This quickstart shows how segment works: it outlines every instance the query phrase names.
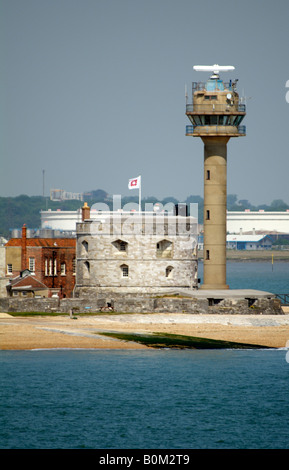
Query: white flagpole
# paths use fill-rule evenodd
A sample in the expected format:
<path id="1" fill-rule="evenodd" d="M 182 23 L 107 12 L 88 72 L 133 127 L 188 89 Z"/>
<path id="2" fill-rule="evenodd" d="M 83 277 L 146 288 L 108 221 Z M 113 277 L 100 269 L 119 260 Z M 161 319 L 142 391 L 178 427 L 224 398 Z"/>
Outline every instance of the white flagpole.
<path id="1" fill-rule="evenodd" d="M 139 184 L 139 213 L 141 213 L 141 176 L 139 176 L 139 181 L 140 179 Z"/>

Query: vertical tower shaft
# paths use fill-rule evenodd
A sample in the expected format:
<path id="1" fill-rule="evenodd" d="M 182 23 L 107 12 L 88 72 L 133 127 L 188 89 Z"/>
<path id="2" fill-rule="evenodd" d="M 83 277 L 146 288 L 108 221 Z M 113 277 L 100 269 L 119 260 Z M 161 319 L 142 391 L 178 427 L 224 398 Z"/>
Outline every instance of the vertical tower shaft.
<path id="1" fill-rule="evenodd" d="M 228 288 L 226 281 L 226 218 L 227 196 L 227 143 L 230 137 L 203 137 L 204 147 L 204 279 L 202 289 L 224 289 Z"/>

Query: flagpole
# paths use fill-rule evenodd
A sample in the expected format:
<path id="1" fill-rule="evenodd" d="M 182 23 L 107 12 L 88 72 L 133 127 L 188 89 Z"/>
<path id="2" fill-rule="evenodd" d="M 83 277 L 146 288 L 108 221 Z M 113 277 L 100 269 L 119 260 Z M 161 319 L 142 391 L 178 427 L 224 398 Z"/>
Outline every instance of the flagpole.
<path id="1" fill-rule="evenodd" d="M 141 176 L 139 176 L 140 180 L 139 189 L 139 213 L 141 213 Z"/>

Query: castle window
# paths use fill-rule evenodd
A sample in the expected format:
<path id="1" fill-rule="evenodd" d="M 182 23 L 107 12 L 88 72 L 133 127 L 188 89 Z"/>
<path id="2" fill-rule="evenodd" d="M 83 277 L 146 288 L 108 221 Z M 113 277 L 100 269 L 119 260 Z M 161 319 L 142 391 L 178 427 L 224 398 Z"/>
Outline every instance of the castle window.
<path id="1" fill-rule="evenodd" d="M 208 250 L 206 250 L 206 260 L 210 260 L 210 251 Z"/>
<path id="2" fill-rule="evenodd" d="M 209 180 L 210 180 L 210 170 L 207 170 L 206 175 L 206 179 Z"/>
<path id="3" fill-rule="evenodd" d="M 210 210 L 206 210 L 206 220 L 210 220 Z"/>
<path id="4" fill-rule="evenodd" d="M 168 240 L 164 240 L 166 239 L 162 240 L 156 244 L 156 253 L 157 257 L 167 258 L 171 258 L 172 256 L 172 251 L 173 243 Z"/>
<path id="5" fill-rule="evenodd" d="M 88 253 L 88 242 L 84 240 L 82 243 L 82 250 L 84 253 Z"/>
<path id="6" fill-rule="evenodd" d="M 73 275 L 76 275 L 76 259 L 74 258 L 73 257 L 72 266 Z"/>
<path id="7" fill-rule="evenodd" d="M 87 261 L 85 261 L 83 267 L 84 265 L 83 276 L 84 278 L 88 278 L 90 275 L 90 263 Z"/>
<path id="8" fill-rule="evenodd" d="M 49 259 L 45 258 L 45 276 L 48 276 L 48 260 Z"/>
<path id="9" fill-rule="evenodd" d="M 116 248 L 118 252 L 125 253 L 127 252 L 128 248 L 128 243 L 122 240 L 117 240 L 113 242 L 112 241 L 112 245 Z"/>
<path id="10" fill-rule="evenodd" d="M 173 268 L 172 266 L 168 266 L 166 269 L 166 278 L 172 278 L 173 276 Z"/>
<path id="11" fill-rule="evenodd" d="M 125 265 L 123 265 L 119 268 L 121 268 L 122 277 L 128 277 L 129 273 L 129 268 L 128 266 L 124 264 Z"/>

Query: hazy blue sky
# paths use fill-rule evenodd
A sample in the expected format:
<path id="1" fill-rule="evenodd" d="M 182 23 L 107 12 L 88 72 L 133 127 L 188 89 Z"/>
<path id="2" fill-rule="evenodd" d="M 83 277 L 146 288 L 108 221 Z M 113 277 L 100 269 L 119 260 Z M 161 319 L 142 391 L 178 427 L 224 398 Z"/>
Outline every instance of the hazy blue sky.
<path id="1" fill-rule="evenodd" d="M 289 171 L 288 133 L 289 121 L 289 104 L 285 99 L 289 77 L 289 0 L 218 0 L 0 0 L 1 116 L 0 150 L 1 154 L 0 196 L 42 195 L 42 170 L 45 169 L 45 193 L 54 187 L 76 192 L 102 188 L 111 194 L 137 195 L 137 191 L 128 191 L 128 179 L 142 174 L 142 196 L 154 195 L 159 198 L 170 196 L 183 200 L 190 194 L 203 195 L 203 145 L 200 139 L 185 136 L 185 126 L 190 123 L 185 114 L 185 83 L 191 91 L 191 82 L 209 78 L 206 73 L 194 72 L 193 65 L 208 64 L 235 65 L 236 71 L 222 75 L 225 80 L 239 78 L 238 92 L 247 97 L 247 116 L 243 122 L 247 127 L 247 137 L 229 140 L 228 149 L 228 192 L 254 204 L 267 203 L 279 198 L 289 203 L 288 179 Z"/>

